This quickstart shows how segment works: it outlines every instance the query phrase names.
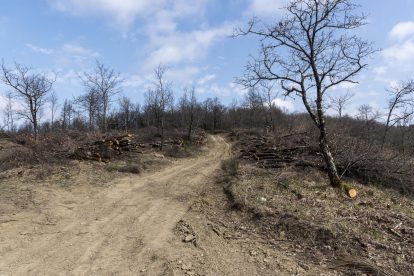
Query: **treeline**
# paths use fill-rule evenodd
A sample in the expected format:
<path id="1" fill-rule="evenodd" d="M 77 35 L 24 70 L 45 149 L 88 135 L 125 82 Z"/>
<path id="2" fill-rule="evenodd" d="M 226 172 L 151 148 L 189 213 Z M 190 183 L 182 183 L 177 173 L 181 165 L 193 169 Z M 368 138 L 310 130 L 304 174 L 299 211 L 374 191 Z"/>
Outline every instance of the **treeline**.
<path id="1" fill-rule="evenodd" d="M 57 76 L 38 73 L 18 63 L 11 69 L 2 64 L 1 80 L 13 90 L 6 95 L 7 104 L 2 112 L 4 120 L 1 131 L 33 133 L 36 138 L 38 133 L 43 134 L 58 131 L 76 130 L 80 131 L 123 132 L 134 132 L 146 127 L 155 127 L 162 140 L 164 137 L 164 129 L 184 128 L 190 141 L 195 128 L 202 128 L 209 131 L 230 130 L 239 128 L 259 130 L 268 133 L 279 131 L 291 132 L 298 129 L 312 128 L 312 123 L 306 114 L 287 114 L 275 105 L 276 89 L 270 82 L 262 82 L 257 87 L 249 89 L 245 97 L 226 106 L 216 97 L 198 101 L 196 87 L 186 87 L 179 98 L 174 98 L 172 83 L 166 79 L 166 67 L 158 66 L 154 71 L 154 83 L 145 93 L 145 102 L 141 104 L 121 95 L 122 80 L 119 73 L 97 61 L 93 72 L 84 73 L 79 76 L 85 91 L 76 98 L 64 100 L 63 104 L 59 105 L 59 100 L 52 88 Z M 347 106 L 352 100 L 353 94 L 348 93 L 337 98 L 330 98 L 327 106 L 338 115 L 327 119 L 332 132 L 346 129 L 348 135 L 361 138 L 381 146 L 391 146 L 401 152 L 414 152 L 414 143 L 413 108 L 414 82 L 410 81 L 389 89 L 388 107 L 382 113 L 367 105 L 361 105 L 356 116 L 352 118 L 343 114 Z M 41 113 L 49 109 L 50 116 L 48 120 L 40 120 Z M 18 111 L 13 109 L 15 100 L 23 105 Z M 24 120 L 25 124 L 16 124 L 17 120 Z"/>
<path id="2" fill-rule="evenodd" d="M 94 71 L 82 73 L 79 77 L 85 91 L 79 96 L 72 99 L 65 99 L 61 105 L 57 96 L 53 89 L 57 76 L 51 76 L 44 73 L 38 73 L 30 68 L 16 63 L 12 69 L 2 63 L 1 81 L 13 90 L 6 95 L 7 105 L 2 111 L 4 119 L 1 130 L 9 132 L 20 132 L 33 133 L 34 137 L 53 131 L 65 131 L 69 130 L 92 131 L 98 130 L 104 133 L 111 131 L 121 131 L 125 132 L 134 131 L 147 127 L 154 127 L 158 129 L 162 138 L 165 128 L 185 128 L 189 140 L 195 128 L 202 128 L 209 131 L 228 130 L 235 128 L 262 128 L 269 132 L 275 130 L 276 117 L 280 118 L 283 113 L 273 102 L 274 98 L 273 87 L 262 87 L 258 89 L 251 89 L 240 103 L 234 102 L 227 107 L 216 97 L 199 101 L 196 96 L 196 87 L 188 87 L 178 93 L 174 93 L 171 81 L 166 79 L 166 72 L 167 68 L 161 65 L 154 70 L 154 83 L 145 93 L 145 102 L 140 104 L 121 94 L 121 88 L 122 80 L 119 73 L 97 61 Z M 47 111 L 50 115 L 47 120 L 41 120 L 41 115 Z M 21 106 L 18 110 L 14 110 L 15 102 L 19 102 Z M 175 98 L 174 94 L 181 94 L 180 98 Z"/>

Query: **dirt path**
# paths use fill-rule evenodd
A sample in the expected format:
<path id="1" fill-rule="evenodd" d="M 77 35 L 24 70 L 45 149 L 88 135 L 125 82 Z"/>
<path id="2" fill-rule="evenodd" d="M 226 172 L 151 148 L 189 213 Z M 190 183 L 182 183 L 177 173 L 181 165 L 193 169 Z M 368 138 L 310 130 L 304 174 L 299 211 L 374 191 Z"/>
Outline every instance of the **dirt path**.
<path id="1" fill-rule="evenodd" d="M 35 215 L 30 217 L 17 213 L 13 220 L 0 223 L 1 238 L 0 243 L 0 275 L 49 275 L 70 274 L 77 275 L 140 274 L 159 275 L 171 272 L 168 258 L 172 249 L 169 245 L 174 235 L 173 230 L 203 186 L 210 181 L 221 160 L 229 155 L 230 146 L 219 136 L 209 137 L 208 153 L 198 157 L 179 161 L 161 171 L 123 178 L 110 188 L 84 199 L 82 204 L 75 204 L 68 202 L 62 207 L 60 202 L 56 202 L 55 209 L 52 198 L 49 210 L 44 210 L 43 219 L 39 220 Z"/>

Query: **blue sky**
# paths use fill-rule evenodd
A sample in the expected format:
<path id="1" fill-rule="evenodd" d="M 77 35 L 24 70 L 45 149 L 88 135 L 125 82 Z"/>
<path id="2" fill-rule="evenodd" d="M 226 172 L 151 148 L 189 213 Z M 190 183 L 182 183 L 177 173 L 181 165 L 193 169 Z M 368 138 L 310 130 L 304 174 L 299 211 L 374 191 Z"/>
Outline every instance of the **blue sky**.
<path id="1" fill-rule="evenodd" d="M 177 99 L 185 86 L 195 85 L 200 99 L 218 96 L 225 103 L 230 103 L 233 98 L 242 98 L 243 90 L 234 83 L 234 78 L 241 75 L 250 53 L 255 55 L 259 49 L 256 37 L 230 38 L 234 27 L 243 25 L 254 15 L 270 20 L 279 18 L 284 0 L 147 0 L 0 0 L 0 55 L 10 66 L 14 60 L 40 70 L 60 72 L 54 89 L 60 99 L 70 99 L 83 92 L 77 74 L 89 70 L 97 59 L 119 71 L 124 79 L 123 92 L 135 102 L 143 103 L 143 96 L 147 86 L 151 81 L 153 68 L 161 62 L 169 67 L 168 79 L 173 81 Z M 358 0 L 362 11 L 367 14 L 370 24 L 360 30 L 360 35 L 375 42 L 376 47 L 383 49 L 370 60 L 370 67 L 359 76 L 360 85 L 342 87 L 331 92 L 334 96 L 349 89 L 356 95 L 348 109 L 348 113 L 354 113 L 359 105 L 366 103 L 378 109 L 385 107 L 385 89 L 396 82 L 413 77 L 414 65 L 414 1 L 410 0 Z M 281 104 L 293 111 L 302 111 L 300 100 L 281 100 Z M 0 95 L 7 90 L 4 86 L 0 86 Z M 0 97 L 0 109 L 5 99 Z"/>

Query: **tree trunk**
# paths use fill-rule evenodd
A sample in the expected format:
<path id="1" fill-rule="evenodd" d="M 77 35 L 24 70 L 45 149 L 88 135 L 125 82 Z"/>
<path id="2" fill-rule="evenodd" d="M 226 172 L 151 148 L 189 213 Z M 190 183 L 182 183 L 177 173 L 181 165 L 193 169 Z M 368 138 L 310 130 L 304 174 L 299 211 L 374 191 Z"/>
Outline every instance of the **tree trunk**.
<path id="1" fill-rule="evenodd" d="M 33 123 L 34 137 L 37 142 L 38 134 L 38 130 L 37 119 L 35 116 L 33 119 Z"/>
<path id="2" fill-rule="evenodd" d="M 164 117 L 162 117 L 161 120 L 161 143 L 160 150 L 163 151 L 164 139 Z"/>
<path id="3" fill-rule="evenodd" d="M 192 131 L 193 121 L 193 117 L 191 114 L 190 119 L 188 131 L 188 140 L 191 141 L 192 139 Z"/>
<path id="4" fill-rule="evenodd" d="M 320 144 L 320 148 L 324 157 L 325 162 L 327 166 L 327 170 L 330 181 L 331 186 L 337 188 L 341 187 L 341 181 L 337 171 L 336 165 L 335 165 L 333 156 L 332 155 L 329 147 L 329 143 L 327 137 L 325 126 L 323 123 L 319 128 L 320 132 L 320 136 L 319 140 Z"/>

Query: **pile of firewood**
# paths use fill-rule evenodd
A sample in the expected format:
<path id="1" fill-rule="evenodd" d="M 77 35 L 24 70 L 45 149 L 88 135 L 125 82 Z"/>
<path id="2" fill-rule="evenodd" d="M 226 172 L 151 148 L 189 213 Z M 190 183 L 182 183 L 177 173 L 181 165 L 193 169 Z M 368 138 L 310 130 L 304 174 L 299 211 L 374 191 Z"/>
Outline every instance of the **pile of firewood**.
<path id="1" fill-rule="evenodd" d="M 129 134 L 127 135 L 99 140 L 87 145 L 78 148 L 74 151 L 74 155 L 75 159 L 84 160 L 109 161 L 114 155 L 120 155 L 123 151 L 132 152 L 130 151 L 140 152 L 140 148 L 145 146 L 132 142 L 133 135 Z"/>
<path id="2" fill-rule="evenodd" d="M 177 138 L 170 138 L 165 140 L 163 144 L 163 147 L 174 146 L 182 147 L 184 144 L 184 140 L 181 138 L 175 137 Z M 148 144 L 153 148 L 161 148 L 161 141 L 159 141 L 150 143 Z"/>
<path id="3" fill-rule="evenodd" d="M 6 139 L 10 138 L 10 135 L 6 134 L 8 133 L 0 132 L 0 139 Z"/>
<path id="4" fill-rule="evenodd" d="M 73 154 L 73 158 L 80 160 L 91 160 L 107 162 L 115 156 L 122 154 L 122 152 L 135 152 L 142 153 L 151 151 L 161 149 L 161 142 L 159 137 L 154 141 L 155 138 L 151 137 L 141 137 L 141 140 L 134 139 L 133 135 L 130 134 L 122 136 L 99 140 L 77 148 Z M 163 149 L 172 149 L 176 151 L 184 150 L 185 140 L 182 136 L 168 137 L 163 143 Z M 194 132 L 192 142 L 199 145 L 206 143 L 207 139 L 207 134 L 203 131 L 198 130 Z"/>

